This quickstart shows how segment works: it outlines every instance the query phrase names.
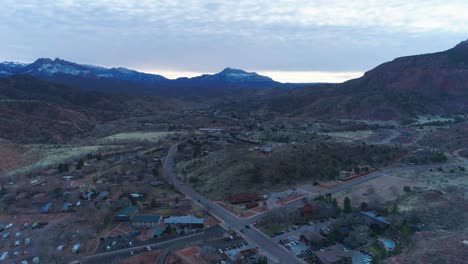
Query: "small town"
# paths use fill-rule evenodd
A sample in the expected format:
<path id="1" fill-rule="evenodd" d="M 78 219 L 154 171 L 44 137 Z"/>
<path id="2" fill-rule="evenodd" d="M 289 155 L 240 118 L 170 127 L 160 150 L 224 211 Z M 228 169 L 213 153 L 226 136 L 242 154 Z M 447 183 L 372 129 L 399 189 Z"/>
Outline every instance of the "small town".
<path id="1" fill-rule="evenodd" d="M 98 0 L 2 0 L 0 16 L 0 241 L 0 264 L 468 264 L 468 38 L 468 0 L 429 1 L 309 0 L 241 0 L 231 1 L 209 0 Z"/>

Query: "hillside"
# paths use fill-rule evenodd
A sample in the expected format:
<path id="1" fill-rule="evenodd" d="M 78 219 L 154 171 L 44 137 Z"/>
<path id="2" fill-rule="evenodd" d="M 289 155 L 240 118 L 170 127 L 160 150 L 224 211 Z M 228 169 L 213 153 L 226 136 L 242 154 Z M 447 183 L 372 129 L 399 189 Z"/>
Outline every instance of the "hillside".
<path id="1" fill-rule="evenodd" d="M 357 145 L 341 143 L 329 142 L 321 138 L 315 138 L 306 143 L 296 144 L 289 144 L 278 147 L 270 154 L 265 155 L 251 150 L 246 146 L 207 146 L 199 143 L 189 142 L 178 147 L 180 152 L 177 163 L 177 173 L 197 190 L 213 198 L 218 199 L 237 193 L 252 191 L 266 190 L 287 185 L 324 180 L 332 180 L 338 177 L 340 170 L 350 170 L 359 165 L 369 164 L 376 167 L 387 165 L 399 157 L 406 150 L 393 147 L 373 145 Z M 198 156 L 199 148 L 208 148 L 212 150 L 208 155 Z"/>
<path id="2" fill-rule="evenodd" d="M 162 110 L 173 109 L 178 106 L 177 102 L 154 97 L 148 98 L 136 98 L 128 96 L 106 94 L 94 92 L 87 92 L 63 85 L 54 84 L 31 77 L 19 75 L 7 78 L 0 78 L 0 121 L 2 125 L 0 129 L 1 138 L 23 142 L 33 143 L 42 142 L 65 142 L 75 135 L 83 135 L 92 129 L 96 124 L 123 117 L 142 114 L 147 114 Z"/>
<path id="3" fill-rule="evenodd" d="M 281 89 L 275 89 L 263 92 L 255 97 L 248 98 L 234 102 L 224 102 L 217 106 L 228 111 L 246 111 L 258 115 L 285 115 L 291 117 L 306 117 L 320 119 L 339 118 L 397 120 L 424 114 L 442 115 L 461 114 L 468 112 L 468 41 L 464 41 L 453 48 L 442 52 L 398 58 L 390 62 L 385 63 L 365 73 L 362 77 L 339 84 L 320 84 L 291 90 Z"/>

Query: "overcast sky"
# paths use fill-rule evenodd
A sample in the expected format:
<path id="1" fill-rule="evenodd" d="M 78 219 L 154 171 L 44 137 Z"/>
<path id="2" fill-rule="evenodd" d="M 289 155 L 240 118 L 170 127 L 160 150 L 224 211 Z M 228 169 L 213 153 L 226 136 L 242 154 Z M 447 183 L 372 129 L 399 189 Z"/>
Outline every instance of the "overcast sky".
<path id="1" fill-rule="evenodd" d="M 383 1 L 316 0 L 285 1 L 281 0 L 222 0 L 218 1 L 140 0 L 131 1 L 83 0 L 0 0 L 0 60 L 30 62 L 39 57 L 58 57 L 80 63 L 107 66 L 122 66 L 148 72 L 161 73 L 169 77 L 217 72 L 226 67 L 240 68 L 265 74 L 279 81 L 340 81 L 357 76 L 381 63 L 400 56 L 445 50 L 468 38 L 468 0 Z"/>

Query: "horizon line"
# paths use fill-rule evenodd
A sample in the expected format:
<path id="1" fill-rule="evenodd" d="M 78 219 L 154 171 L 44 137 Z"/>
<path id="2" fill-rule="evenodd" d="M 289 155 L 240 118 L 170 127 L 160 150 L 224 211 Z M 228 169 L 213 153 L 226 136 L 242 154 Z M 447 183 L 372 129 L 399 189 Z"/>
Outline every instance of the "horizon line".
<path id="1" fill-rule="evenodd" d="M 228 66 L 220 70 L 228 69 L 227 68 L 243 70 L 247 72 L 252 72 L 269 77 L 275 81 L 283 83 L 339 83 L 360 77 L 364 74 L 364 71 L 334 71 L 312 70 L 253 70 L 249 69 L 247 70 L 237 67 L 232 67 Z M 85 66 L 94 66 L 108 68 L 125 68 L 143 73 L 160 75 L 168 79 L 173 80 L 180 78 L 190 78 L 200 76 L 204 74 L 215 74 L 221 71 L 202 71 L 178 70 L 158 69 L 150 69 L 145 67 L 131 66 L 111 66 L 107 65 L 103 66 L 86 63 L 80 63 L 56 57 L 50 60 L 59 59 Z M 2 63 L 12 63 L 29 64 L 34 63 L 37 59 L 31 62 L 10 61 L 8 60 L 2 61 Z M 41 57 L 44 59 L 47 57 Z"/>

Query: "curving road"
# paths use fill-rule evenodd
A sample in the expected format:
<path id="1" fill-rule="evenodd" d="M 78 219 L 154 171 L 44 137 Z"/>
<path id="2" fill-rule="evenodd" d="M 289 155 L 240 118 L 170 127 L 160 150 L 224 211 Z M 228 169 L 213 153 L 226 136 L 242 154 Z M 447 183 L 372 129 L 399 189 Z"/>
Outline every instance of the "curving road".
<path id="1" fill-rule="evenodd" d="M 177 152 L 177 148 L 178 144 L 174 144 L 169 151 L 164 162 L 164 169 L 166 180 L 174 185 L 176 189 L 195 202 L 204 208 L 211 214 L 223 222 L 225 228 L 234 230 L 241 234 L 248 243 L 259 248 L 262 253 L 269 258 L 270 261 L 274 263 L 288 263 L 286 264 L 304 263 L 289 251 L 264 234 L 253 227 L 247 228 L 244 226 L 252 224 L 252 220 L 239 218 L 204 196 L 195 191 L 189 186 L 181 182 L 176 176 L 174 172 L 174 157 Z M 243 233 L 239 230 L 243 229 Z"/>
<path id="2" fill-rule="evenodd" d="M 464 158 L 466 157 L 460 155 L 460 152 L 464 150 L 466 148 L 462 148 L 457 150 L 456 150 L 452 153 L 456 160 L 461 163 L 468 163 L 468 158 Z"/>

